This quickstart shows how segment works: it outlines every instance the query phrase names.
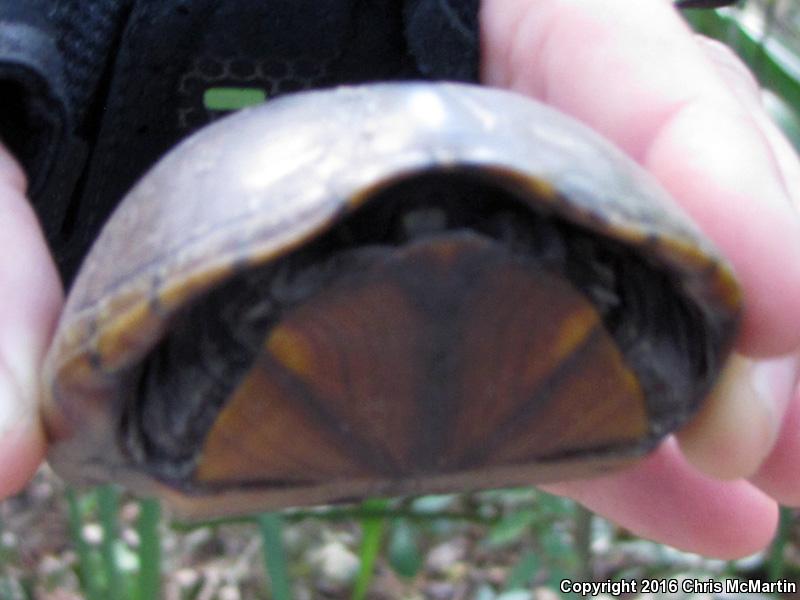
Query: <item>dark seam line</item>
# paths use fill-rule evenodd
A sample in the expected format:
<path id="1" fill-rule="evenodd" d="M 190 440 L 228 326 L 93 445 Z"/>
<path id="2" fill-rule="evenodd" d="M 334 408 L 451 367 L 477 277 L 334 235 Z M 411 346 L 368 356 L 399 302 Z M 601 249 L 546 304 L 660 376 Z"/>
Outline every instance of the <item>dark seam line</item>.
<path id="1" fill-rule="evenodd" d="M 401 473 L 401 469 L 394 459 L 383 448 L 375 446 L 352 430 L 345 432 L 341 428 L 342 422 L 336 415 L 325 407 L 324 399 L 320 399 L 311 391 L 307 385 L 278 364 L 268 356 L 263 356 L 259 362 L 268 372 L 270 376 L 275 377 L 278 382 L 288 387 L 293 394 L 301 400 L 306 413 L 338 441 L 339 446 L 347 449 L 350 456 L 364 466 L 386 476 L 393 476 Z"/>
<path id="2" fill-rule="evenodd" d="M 485 444 L 471 450 L 458 462 L 462 468 L 472 468 L 477 464 L 483 464 L 494 451 L 522 428 L 528 426 L 531 419 L 541 412 L 544 407 L 548 405 L 553 396 L 553 392 L 577 369 L 586 355 L 600 338 L 603 329 L 598 324 L 590 332 L 579 346 L 569 355 L 563 359 L 556 369 L 542 381 L 535 392 L 529 400 L 525 402 L 493 432 Z"/>

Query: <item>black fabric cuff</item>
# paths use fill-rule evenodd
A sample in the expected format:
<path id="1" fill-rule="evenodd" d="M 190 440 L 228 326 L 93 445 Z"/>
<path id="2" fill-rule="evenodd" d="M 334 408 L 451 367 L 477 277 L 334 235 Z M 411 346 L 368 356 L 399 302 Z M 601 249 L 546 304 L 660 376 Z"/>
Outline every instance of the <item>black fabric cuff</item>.
<path id="1" fill-rule="evenodd" d="M 431 79 L 447 79 L 463 81 L 477 81 L 480 55 L 478 15 L 479 9 L 479 0 L 410 0 L 407 5 L 406 14 L 406 34 L 410 50 L 422 74 Z"/>
<path id="2" fill-rule="evenodd" d="M 40 193 L 63 144 L 65 133 L 69 128 L 69 120 L 65 87 L 63 79 L 63 64 L 52 34 L 32 25 L 4 21 L 0 21 L 0 96 L 2 103 L 0 114 L 0 137 L 8 148 L 22 164 L 28 174 L 30 195 L 36 196 Z"/>

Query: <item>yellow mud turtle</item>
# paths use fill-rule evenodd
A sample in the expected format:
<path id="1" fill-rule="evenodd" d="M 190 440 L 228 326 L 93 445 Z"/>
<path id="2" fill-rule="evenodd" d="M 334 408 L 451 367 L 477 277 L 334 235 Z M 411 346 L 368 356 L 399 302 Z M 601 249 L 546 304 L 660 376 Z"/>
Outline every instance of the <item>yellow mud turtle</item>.
<path id="1" fill-rule="evenodd" d="M 441 83 L 385 83 L 293 94 L 222 119 L 182 142 L 131 190 L 101 233 L 75 281 L 46 362 L 44 415 L 56 470 L 75 482 L 121 481 L 137 491 L 167 496 L 184 514 L 204 515 L 359 498 L 532 483 L 591 475 L 641 456 L 694 414 L 718 374 L 734 339 L 740 304 L 739 288 L 729 265 L 640 167 L 593 131 L 557 111 L 510 92 L 469 85 Z"/>

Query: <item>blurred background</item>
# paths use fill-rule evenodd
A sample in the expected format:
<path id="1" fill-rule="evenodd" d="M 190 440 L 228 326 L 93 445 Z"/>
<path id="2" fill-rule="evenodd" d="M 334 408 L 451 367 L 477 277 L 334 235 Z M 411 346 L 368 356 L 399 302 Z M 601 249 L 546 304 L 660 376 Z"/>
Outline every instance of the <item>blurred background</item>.
<path id="1" fill-rule="evenodd" d="M 0 599 L 205 600 L 351 598 L 401 599 L 538 600 L 577 596 L 559 591 L 560 580 L 655 580 L 660 584 L 649 597 L 694 598 L 734 598 L 729 594 L 674 593 L 667 582 L 684 579 L 721 581 L 727 578 L 799 581 L 800 573 L 800 512 L 784 507 L 778 534 L 768 550 L 735 562 L 712 560 L 640 539 L 572 503 L 529 488 L 387 500 L 370 500 L 359 506 L 296 510 L 188 525 L 174 520 L 153 500 L 138 501 L 111 487 L 81 492 L 68 489 L 44 466 L 26 490 L 0 504 Z M 750 0 L 719 10 L 690 10 L 683 13 L 696 30 L 725 42 L 745 60 L 764 86 L 764 102 L 794 144 L 800 149 L 800 2 L 796 0 Z"/>

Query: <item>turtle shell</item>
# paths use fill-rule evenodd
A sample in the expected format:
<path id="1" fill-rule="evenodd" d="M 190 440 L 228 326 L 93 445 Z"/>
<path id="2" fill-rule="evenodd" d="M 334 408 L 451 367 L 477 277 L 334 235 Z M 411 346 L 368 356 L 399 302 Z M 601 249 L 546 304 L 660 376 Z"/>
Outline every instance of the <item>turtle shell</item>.
<path id="1" fill-rule="evenodd" d="M 390 83 L 299 93 L 224 118 L 178 145 L 133 188 L 102 231 L 73 285 L 46 362 L 44 412 L 54 468 L 73 482 L 120 481 L 139 491 L 167 496 L 183 513 L 203 515 L 357 498 L 534 483 L 596 474 L 643 455 L 694 413 L 719 373 L 735 334 L 741 296 L 731 268 L 647 173 L 600 136 L 562 113 L 513 93 L 476 86 L 444 83 Z"/>

